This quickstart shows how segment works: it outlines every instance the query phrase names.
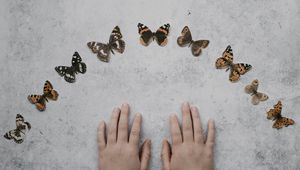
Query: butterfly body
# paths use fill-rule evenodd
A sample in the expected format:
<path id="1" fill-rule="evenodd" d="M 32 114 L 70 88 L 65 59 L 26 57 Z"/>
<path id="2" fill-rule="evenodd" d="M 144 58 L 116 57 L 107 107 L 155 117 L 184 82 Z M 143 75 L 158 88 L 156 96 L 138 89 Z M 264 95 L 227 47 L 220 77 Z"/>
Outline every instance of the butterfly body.
<path id="1" fill-rule="evenodd" d="M 234 64 L 233 61 L 233 53 L 231 47 L 232 46 L 227 46 L 227 47 L 223 53 L 221 58 L 220 56 L 217 60 L 216 59 L 215 65 L 217 69 L 226 69 L 226 71 L 230 70 L 229 80 L 232 82 L 235 82 L 239 80 L 240 76 L 245 74 L 246 73 L 251 70 L 252 66 L 249 64 L 244 63 L 240 63 Z"/>
<path id="2" fill-rule="evenodd" d="M 104 62 L 109 62 L 110 57 L 110 53 L 115 54 L 114 51 L 116 51 L 120 53 L 123 53 L 125 49 L 125 41 L 122 40 L 122 35 L 118 26 L 116 26 L 113 30 L 110 36 L 109 41 L 108 43 L 102 43 L 94 41 L 88 42 L 87 45 L 92 51 L 94 53 L 96 53 L 99 59 Z"/>
<path id="3" fill-rule="evenodd" d="M 159 46 L 165 46 L 166 45 L 168 41 L 167 37 L 169 33 L 170 24 L 165 24 L 162 26 L 158 28 L 156 32 L 153 32 L 146 26 L 144 24 L 138 23 L 138 32 L 141 36 L 140 37 L 140 43 L 145 46 L 148 46 L 150 43 L 152 39 L 152 41 L 156 40 Z"/>
<path id="4" fill-rule="evenodd" d="M 64 77 L 64 78 L 67 82 L 71 83 L 75 82 L 75 74 L 80 73 L 84 74 L 85 73 L 87 68 L 85 63 L 83 62 L 78 52 L 76 52 L 73 54 L 72 61 L 72 66 L 68 67 L 69 66 L 59 66 L 55 67 L 55 69 L 59 75 Z"/>
<path id="5" fill-rule="evenodd" d="M 43 94 L 41 95 L 36 95 L 34 94 L 30 95 L 27 97 L 30 103 L 35 104 L 36 108 L 40 111 L 44 111 L 46 108 L 46 101 L 47 103 L 49 98 L 50 99 L 56 101 L 58 98 L 59 94 L 53 88 L 52 84 L 47 80 L 44 85 Z"/>
<path id="6" fill-rule="evenodd" d="M 290 125 L 292 125 L 296 122 L 292 119 L 288 118 L 282 116 L 281 113 L 282 109 L 282 105 L 281 101 L 277 101 L 279 102 L 273 106 L 274 108 L 269 110 L 267 113 L 267 119 L 271 119 L 271 120 L 275 121 L 273 125 L 273 128 L 280 129 L 285 126 L 286 127 Z"/>
<path id="7" fill-rule="evenodd" d="M 15 142 L 19 144 L 23 142 L 26 132 L 28 132 L 31 128 L 31 127 L 30 123 L 24 121 L 24 117 L 19 114 L 17 114 L 16 119 L 16 129 L 10 130 L 9 132 L 5 133 L 4 138 L 8 139 L 9 140 L 13 139 Z"/>
<path id="8" fill-rule="evenodd" d="M 189 26 L 185 26 L 182 31 L 180 36 L 177 39 L 177 43 L 180 47 L 184 47 L 188 45 L 188 47 L 191 47 L 192 54 L 197 57 L 198 56 L 201 54 L 202 50 L 203 49 L 207 47 L 209 43 L 209 40 L 200 40 L 194 41 L 192 38 L 191 32 L 190 31 L 188 27 Z"/>
<path id="9" fill-rule="evenodd" d="M 251 84 L 246 86 L 245 89 L 245 91 L 246 93 L 251 95 L 252 97 L 252 104 L 255 105 L 259 104 L 259 102 L 264 101 L 266 101 L 268 98 L 269 97 L 265 94 L 257 91 L 258 89 L 259 82 L 256 78 L 255 80 L 253 80 Z"/>

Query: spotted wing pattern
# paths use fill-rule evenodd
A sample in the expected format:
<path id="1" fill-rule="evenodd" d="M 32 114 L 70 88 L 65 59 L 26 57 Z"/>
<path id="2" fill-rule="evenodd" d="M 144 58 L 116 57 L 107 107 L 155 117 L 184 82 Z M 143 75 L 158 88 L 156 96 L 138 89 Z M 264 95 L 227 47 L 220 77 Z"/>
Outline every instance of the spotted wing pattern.
<path id="1" fill-rule="evenodd" d="M 109 41 L 107 44 L 99 42 L 93 41 L 87 43 L 87 46 L 91 49 L 93 53 L 96 53 L 99 59 L 104 62 L 109 62 L 110 58 L 110 52 L 114 54 L 114 51 L 116 51 L 120 53 L 123 53 L 125 49 L 125 41 L 122 40 L 122 35 L 118 26 L 115 26 L 110 36 Z"/>
<path id="2" fill-rule="evenodd" d="M 231 82 L 235 82 L 239 80 L 240 76 L 245 74 L 246 73 L 251 70 L 252 66 L 250 64 L 240 63 L 234 64 L 233 61 L 233 53 L 231 47 L 232 46 L 227 46 L 227 47 L 224 52 L 223 51 L 222 57 L 217 58 L 215 65 L 217 69 L 222 69 L 226 68 L 228 71 L 230 68 L 230 72 L 229 79 Z"/>
<path id="3" fill-rule="evenodd" d="M 31 124 L 29 122 L 25 122 L 23 116 L 22 116 L 19 114 L 17 114 L 16 119 L 16 129 L 10 130 L 9 132 L 5 133 L 4 137 L 9 140 L 13 140 L 12 139 L 18 144 L 22 143 L 24 140 L 26 134 L 31 128 Z"/>
<path id="4" fill-rule="evenodd" d="M 55 69 L 59 75 L 64 77 L 64 78 L 67 82 L 71 83 L 75 82 L 75 74 L 80 73 L 84 74 L 86 71 L 86 65 L 83 61 L 82 63 L 82 59 L 77 51 L 73 54 L 72 61 L 72 65 L 71 67 L 63 66 L 59 66 L 55 67 Z"/>
<path id="5" fill-rule="evenodd" d="M 34 94 L 30 95 L 27 97 L 30 103 L 35 104 L 36 108 L 40 111 L 44 111 L 46 108 L 46 101 L 48 101 L 48 99 L 55 100 L 53 101 L 57 100 L 59 95 L 57 91 L 53 89 L 53 87 L 51 83 L 47 80 L 44 85 L 43 91 L 43 95 L 36 95 Z"/>
<path id="6" fill-rule="evenodd" d="M 273 128 L 280 129 L 285 126 L 286 127 L 290 125 L 292 125 L 296 122 L 294 120 L 289 118 L 283 117 L 282 117 L 281 113 L 282 109 L 282 105 L 281 101 L 277 101 L 279 102 L 273 106 L 274 108 L 269 110 L 267 113 L 267 119 L 271 119 L 276 122 L 273 123 Z"/>

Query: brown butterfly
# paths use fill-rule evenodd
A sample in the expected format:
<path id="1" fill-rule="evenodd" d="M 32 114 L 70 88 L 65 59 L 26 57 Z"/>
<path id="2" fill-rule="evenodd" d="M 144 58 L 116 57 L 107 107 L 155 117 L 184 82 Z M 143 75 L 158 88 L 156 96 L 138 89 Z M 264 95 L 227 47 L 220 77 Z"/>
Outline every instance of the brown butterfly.
<path id="1" fill-rule="evenodd" d="M 9 140 L 13 140 L 12 139 L 18 144 L 22 143 L 24 140 L 27 131 L 28 132 L 31 128 L 31 124 L 29 122 L 25 122 L 23 116 L 19 114 L 17 114 L 16 119 L 16 129 L 10 130 L 9 132 L 5 133 L 4 137 Z"/>
<path id="2" fill-rule="evenodd" d="M 115 50 L 116 51 L 122 54 L 124 52 L 125 48 L 125 41 L 122 40 L 122 35 L 118 26 L 115 26 L 110 36 L 109 41 L 107 44 L 93 41 L 87 43 L 87 46 L 91 49 L 93 53 L 97 53 L 98 58 L 102 61 L 105 62 L 109 62 L 110 58 L 110 51 L 113 55 Z"/>
<path id="3" fill-rule="evenodd" d="M 215 65 L 217 69 L 222 69 L 226 68 L 226 71 L 230 70 L 229 80 L 232 82 L 235 82 L 239 80 L 241 74 L 242 75 L 243 75 L 251 69 L 253 67 L 249 64 L 241 63 L 234 64 L 233 61 L 233 53 L 230 45 L 229 44 L 223 53 L 221 58 L 220 56 L 217 60 L 216 59 Z"/>
<path id="4" fill-rule="evenodd" d="M 294 120 L 290 119 L 291 118 L 282 117 L 281 113 L 282 109 L 282 105 L 281 101 L 278 101 L 278 103 L 274 105 L 274 109 L 270 109 L 267 113 L 267 119 L 272 119 L 274 121 L 275 119 L 275 123 L 273 124 L 273 128 L 279 129 L 285 126 L 288 127 L 286 126 L 293 125 L 295 123 Z"/>
<path id="5" fill-rule="evenodd" d="M 58 95 L 59 95 L 53 88 L 52 84 L 47 80 L 44 85 L 43 94 L 44 95 L 30 95 L 28 96 L 28 100 L 33 104 L 35 104 L 37 109 L 40 111 L 44 111 L 46 107 L 46 100 L 48 103 L 48 99 L 54 100 L 54 101 L 58 99 Z"/>
<path id="6" fill-rule="evenodd" d="M 188 45 L 189 48 L 191 45 L 191 50 L 193 55 L 195 56 L 199 56 L 201 54 L 202 50 L 203 49 L 207 47 L 209 43 L 209 40 L 201 40 L 193 41 L 191 33 L 188 27 L 189 26 L 185 26 L 182 31 L 181 34 L 182 35 L 178 37 L 177 42 L 180 47 L 184 47 L 184 46 Z"/>
<path id="7" fill-rule="evenodd" d="M 249 94 L 251 94 L 252 98 L 252 104 L 255 105 L 259 104 L 260 101 L 265 101 L 269 98 L 268 97 L 266 94 L 258 92 L 257 90 L 258 88 L 259 82 L 256 78 L 255 80 L 253 80 L 251 84 L 247 85 L 245 88 L 245 92 Z"/>

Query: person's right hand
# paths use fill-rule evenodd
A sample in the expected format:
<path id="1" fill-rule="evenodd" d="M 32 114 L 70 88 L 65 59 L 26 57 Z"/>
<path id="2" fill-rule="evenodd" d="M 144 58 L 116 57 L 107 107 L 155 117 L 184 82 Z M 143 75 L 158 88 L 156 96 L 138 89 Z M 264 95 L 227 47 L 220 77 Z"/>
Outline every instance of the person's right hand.
<path id="1" fill-rule="evenodd" d="M 213 162 L 214 158 L 213 154 L 215 137 L 215 128 L 213 120 L 209 120 L 208 125 L 208 134 L 207 139 L 205 142 L 203 135 L 199 113 L 197 107 L 190 107 L 186 101 L 182 106 L 182 132 L 178 122 L 177 116 L 175 114 L 170 117 L 170 129 L 172 140 L 172 150 L 169 143 L 166 139 L 163 141 L 161 155 L 164 170 L 213 170 Z"/>

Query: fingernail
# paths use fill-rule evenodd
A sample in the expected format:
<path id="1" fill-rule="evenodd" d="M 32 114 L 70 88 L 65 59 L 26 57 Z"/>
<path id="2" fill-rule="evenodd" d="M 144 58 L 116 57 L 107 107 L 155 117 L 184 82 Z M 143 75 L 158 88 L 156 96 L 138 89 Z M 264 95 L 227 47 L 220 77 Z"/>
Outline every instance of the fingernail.
<path id="1" fill-rule="evenodd" d="M 119 108 L 118 107 L 114 107 L 113 112 L 115 112 L 119 110 Z"/>
<path id="2" fill-rule="evenodd" d="M 189 103 L 185 101 L 184 103 L 183 101 L 183 106 L 188 106 L 189 104 Z"/>
<path id="3" fill-rule="evenodd" d="M 194 105 L 193 107 L 192 105 L 191 110 L 195 112 L 196 110 L 197 112 L 197 109 Z"/>
<path id="4" fill-rule="evenodd" d="M 140 113 L 136 113 L 136 117 L 141 117 L 141 114 Z"/>
<path id="5" fill-rule="evenodd" d="M 123 103 L 122 106 L 125 107 L 129 105 L 127 103 Z"/>

